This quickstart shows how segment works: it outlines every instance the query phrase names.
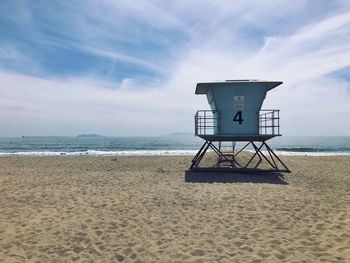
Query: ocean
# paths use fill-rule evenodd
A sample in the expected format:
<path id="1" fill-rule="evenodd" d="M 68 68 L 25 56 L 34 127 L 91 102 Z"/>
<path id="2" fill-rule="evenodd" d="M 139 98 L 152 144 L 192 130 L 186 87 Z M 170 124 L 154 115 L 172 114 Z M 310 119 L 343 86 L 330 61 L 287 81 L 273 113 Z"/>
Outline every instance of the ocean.
<path id="1" fill-rule="evenodd" d="M 92 136 L 64 137 L 22 137 L 0 138 L 0 155 L 80 155 L 112 155 L 194 155 L 204 141 L 189 134 L 182 134 L 178 135 L 174 135 L 147 137 L 106 137 Z M 320 137 L 285 136 L 281 137 L 276 137 L 268 141 L 269 146 L 273 149 L 280 155 L 305 155 L 318 156 L 341 155 L 350 155 L 350 136 Z"/>

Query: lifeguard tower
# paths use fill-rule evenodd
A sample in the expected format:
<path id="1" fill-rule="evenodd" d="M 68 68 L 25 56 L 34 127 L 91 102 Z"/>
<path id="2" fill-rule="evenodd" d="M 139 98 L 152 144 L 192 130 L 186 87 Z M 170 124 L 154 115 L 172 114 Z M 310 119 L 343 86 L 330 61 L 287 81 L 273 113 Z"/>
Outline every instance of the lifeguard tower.
<path id="1" fill-rule="evenodd" d="M 195 135 L 205 140 L 203 145 L 193 159 L 190 171 L 210 171 L 267 172 L 291 172 L 287 167 L 266 143 L 266 141 L 276 136 L 281 136 L 280 131 L 280 123 L 279 110 L 262 110 L 261 108 L 267 92 L 283 83 L 279 81 L 237 80 L 225 80 L 227 81 L 198 83 L 196 87 L 195 94 L 206 94 L 211 110 L 198 110 L 195 116 Z M 201 167 L 201 162 L 210 148 L 217 156 L 213 165 L 206 167 Z M 243 146 L 237 150 L 237 142 Z M 244 149 L 250 149 L 250 152 L 243 152 Z"/>

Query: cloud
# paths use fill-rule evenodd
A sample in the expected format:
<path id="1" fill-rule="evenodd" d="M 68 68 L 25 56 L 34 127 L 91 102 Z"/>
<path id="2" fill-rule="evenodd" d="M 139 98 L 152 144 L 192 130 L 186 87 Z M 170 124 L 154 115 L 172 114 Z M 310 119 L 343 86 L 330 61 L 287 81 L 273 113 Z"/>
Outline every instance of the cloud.
<path id="1" fill-rule="evenodd" d="M 6 125 L 1 126 L 1 135 L 72 135 L 89 132 L 111 135 L 155 135 L 178 131 L 191 131 L 193 127 L 193 115 L 197 109 L 208 108 L 205 96 L 194 96 L 195 83 L 201 81 L 232 79 L 264 79 L 285 81 L 284 85 L 270 92 L 264 104 L 267 108 L 281 108 L 283 130 L 286 135 L 316 135 L 347 134 L 350 130 L 350 125 L 346 118 L 350 113 L 349 82 L 336 76 L 337 71 L 350 66 L 350 16 L 349 7 L 341 1 L 332 9 L 315 7 L 312 14 L 308 13 L 310 1 L 287 2 L 275 0 L 263 5 L 260 1 L 220 1 L 193 1 L 165 4 L 161 1 L 140 1 L 137 5 L 128 1 L 104 1 L 97 3 L 92 1 L 73 3 L 61 3 L 55 8 L 66 16 L 66 20 L 54 14 L 52 6 L 46 6 L 22 8 L 23 20 L 31 22 L 23 28 L 26 39 L 38 44 L 43 50 L 29 48 L 31 61 L 22 57 L 24 43 L 19 40 L 0 45 L 0 57 L 11 56 L 17 65 L 23 62 L 26 67 L 36 66 L 40 74 L 29 74 L 18 67 L 9 68 L 0 62 L 0 117 Z M 66 58 L 67 67 L 71 67 L 72 75 L 55 74 L 55 70 L 45 69 L 47 58 L 55 59 L 56 48 L 89 54 L 110 61 L 91 60 L 95 65 L 88 71 L 79 71 L 74 60 Z M 36 13 L 45 9 L 50 16 L 41 17 Z M 152 81 L 144 81 L 146 74 L 153 74 Z M 109 77 L 119 73 L 122 77 L 116 81 Z M 43 30 L 43 21 L 47 22 Z"/>
<path id="2" fill-rule="evenodd" d="M 169 131 L 169 127 L 176 128 L 182 117 L 179 112 L 183 111 L 175 101 L 171 101 L 168 93 L 158 88 L 150 88 L 140 92 L 131 89 L 132 81 L 126 79 L 121 86 L 110 87 L 111 83 L 100 81 L 85 79 L 48 80 L 36 77 L 26 76 L 19 74 L 6 72 L 0 74 L 1 83 L 0 90 L 0 117 L 2 121 L 2 131 L 13 135 L 14 129 L 17 136 L 25 133 L 25 135 L 45 134 L 58 135 L 71 135 L 73 131 L 80 133 L 87 129 L 109 135 L 137 135 L 141 133 L 148 135 L 165 133 Z M 27 129 L 16 129 L 20 126 L 25 126 Z"/>
<path id="3" fill-rule="evenodd" d="M 288 36 L 267 38 L 264 46 L 253 59 L 246 62 L 246 67 L 250 67 L 254 65 L 260 66 L 261 73 L 270 77 L 281 75 L 287 78 L 289 82 L 293 82 L 304 79 L 308 79 L 320 76 L 347 66 L 350 62 L 345 58 L 350 56 L 350 12 L 336 15 L 318 22 L 303 27 L 292 35 Z M 300 69 L 303 69 L 302 74 L 300 74 Z"/>

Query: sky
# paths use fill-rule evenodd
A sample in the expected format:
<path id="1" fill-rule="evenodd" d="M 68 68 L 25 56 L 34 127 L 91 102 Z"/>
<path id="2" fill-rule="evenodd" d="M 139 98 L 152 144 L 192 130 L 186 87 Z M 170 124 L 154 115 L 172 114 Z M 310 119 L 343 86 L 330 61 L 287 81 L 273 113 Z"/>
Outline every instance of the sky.
<path id="1" fill-rule="evenodd" d="M 298 135 L 350 135 L 350 0 L 251 1 L 237 0 L 172 1 L 88 0 L 71 1 L 57 0 L 43 1 L 0 0 L 0 136 L 73 136 L 84 133 L 95 133 L 110 136 L 149 136 L 180 132 L 194 132 L 194 114 L 199 109 L 209 109 L 206 97 L 194 95 L 196 82 L 231 79 L 255 79 L 284 81 L 282 85 L 268 93 L 262 108 L 280 109 L 282 135 Z"/>

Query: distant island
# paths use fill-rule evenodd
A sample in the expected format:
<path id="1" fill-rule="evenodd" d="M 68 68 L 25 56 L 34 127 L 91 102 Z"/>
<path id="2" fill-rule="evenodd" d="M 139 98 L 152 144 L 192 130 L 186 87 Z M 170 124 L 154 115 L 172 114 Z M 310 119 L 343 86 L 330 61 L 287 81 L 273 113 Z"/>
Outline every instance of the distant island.
<path id="1" fill-rule="evenodd" d="M 76 138 L 101 138 L 106 137 L 106 136 L 95 134 L 79 134 L 81 135 L 77 135 Z"/>

